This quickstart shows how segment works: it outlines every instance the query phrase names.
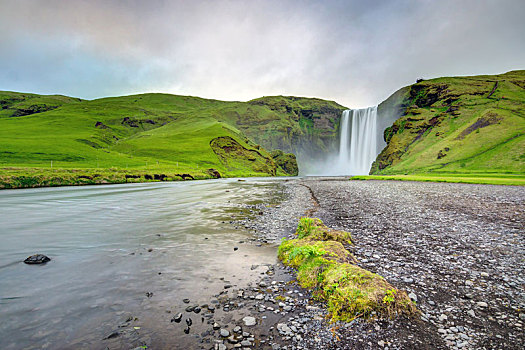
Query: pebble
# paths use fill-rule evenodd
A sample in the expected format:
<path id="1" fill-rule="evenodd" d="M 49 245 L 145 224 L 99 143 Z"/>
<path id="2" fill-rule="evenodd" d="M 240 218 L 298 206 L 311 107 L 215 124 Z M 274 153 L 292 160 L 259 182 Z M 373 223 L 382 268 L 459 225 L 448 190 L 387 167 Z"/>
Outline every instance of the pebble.
<path id="1" fill-rule="evenodd" d="M 244 325 L 247 326 L 254 326 L 256 324 L 256 320 L 255 317 L 249 316 L 247 316 L 243 318 Z"/>

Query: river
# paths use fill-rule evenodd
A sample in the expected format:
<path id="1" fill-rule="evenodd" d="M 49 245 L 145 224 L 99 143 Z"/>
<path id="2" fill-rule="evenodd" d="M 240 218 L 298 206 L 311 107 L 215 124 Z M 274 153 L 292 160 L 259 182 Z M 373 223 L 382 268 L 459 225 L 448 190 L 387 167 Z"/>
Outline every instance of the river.
<path id="1" fill-rule="evenodd" d="M 207 303 L 228 284 L 243 287 L 262 272 L 252 267 L 276 263 L 276 245 L 257 245 L 251 232 L 236 224 L 236 220 L 247 215 L 258 215 L 248 209 L 257 205 L 279 202 L 280 198 L 279 179 L 248 179 L 242 182 L 235 179 L 220 179 L 203 181 L 6 190 L 0 192 L 0 336 L 2 349 L 56 349 L 69 348 L 106 349 L 106 337 L 117 330 L 121 333 L 111 344 L 119 348 L 147 344 L 157 348 L 186 348 L 196 339 L 183 333 L 183 327 L 170 322 L 170 318 L 184 307 L 183 298 L 191 299 L 191 305 Z M 45 254 L 53 260 L 44 265 L 26 265 L 21 261 L 35 252 Z M 119 326 L 131 318 L 131 331 L 119 331 Z"/>

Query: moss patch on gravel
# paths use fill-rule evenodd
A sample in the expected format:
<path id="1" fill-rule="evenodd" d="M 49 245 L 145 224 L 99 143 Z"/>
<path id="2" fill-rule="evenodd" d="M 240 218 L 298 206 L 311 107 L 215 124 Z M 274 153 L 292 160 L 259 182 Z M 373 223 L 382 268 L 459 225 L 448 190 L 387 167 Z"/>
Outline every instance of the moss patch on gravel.
<path id="1" fill-rule="evenodd" d="M 286 265 L 297 269 L 297 280 L 302 287 L 312 289 L 314 297 L 327 302 L 328 310 L 332 321 L 344 321 L 348 322 L 358 317 L 369 318 L 391 318 L 400 314 L 410 316 L 419 313 L 414 304 L 404 291 L 398 290 L 387 282 L 383 277 L 363 269 L 355 265 L 356 260 L 343 244 L 348 245 L 352 243 L 351 236 L 348 232 L 333 230 L 325 226 L 319 218 L 301 218 L 296 232 L 298 239 L 283 239 L 278 252 L 279 259 Z"/>

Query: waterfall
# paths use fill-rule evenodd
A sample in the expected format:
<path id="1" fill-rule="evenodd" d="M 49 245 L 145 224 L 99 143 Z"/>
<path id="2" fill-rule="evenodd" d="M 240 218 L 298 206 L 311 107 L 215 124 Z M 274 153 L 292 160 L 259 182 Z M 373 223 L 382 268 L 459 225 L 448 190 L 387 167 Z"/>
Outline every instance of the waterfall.
<path id="1" fill-rule="evenodd" d="M 338 160 L 334 170 L 341 175 L 365 175 L 369 173 L 372 164 L 378 154 L 377 140 L 378 136 L 377 123 L 377 106 L 361 109 L 347 110 L 343 112 L 340 127 L 340 144 Z"/>

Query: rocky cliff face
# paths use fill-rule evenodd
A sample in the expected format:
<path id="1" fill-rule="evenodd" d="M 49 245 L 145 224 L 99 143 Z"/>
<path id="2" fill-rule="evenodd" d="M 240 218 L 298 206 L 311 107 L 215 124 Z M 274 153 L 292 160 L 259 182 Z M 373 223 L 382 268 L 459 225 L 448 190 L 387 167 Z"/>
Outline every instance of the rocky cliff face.
<path id="1" fill-rule="evenodd" d="M 523 172 L 525 168 L 524 140 L 525 128 L 525 71 L 514 71 L 502 75 L 448 78 L 442 78 L 419 82 L 399 90 L 379 106 L 380 118 L 394 122 L 384 130 L 384 140 L 387 144 L 372 166 L 370 174 L 407 173 L 441 171 L 463 172 L 488 171 Z"/>
<path id="2" fill-rule="evenodd" d="M 336 151 L 338 146 L 339 125 L 342 113 L 346 108 L 332 101 L 328 101 L 312 98 L 290 97 L 277 96 L 273 97 L 265 97 L 250 101 L 249 104 L 255 107 L 261 107 L 281 116 L 262 124 L 255 125 L 248 119 L 240 118 L 237 125 L 244 133 L 268 149 L 278 149 L 295 154 L 300 163 L 306 163 L 325 156 Z"/>

